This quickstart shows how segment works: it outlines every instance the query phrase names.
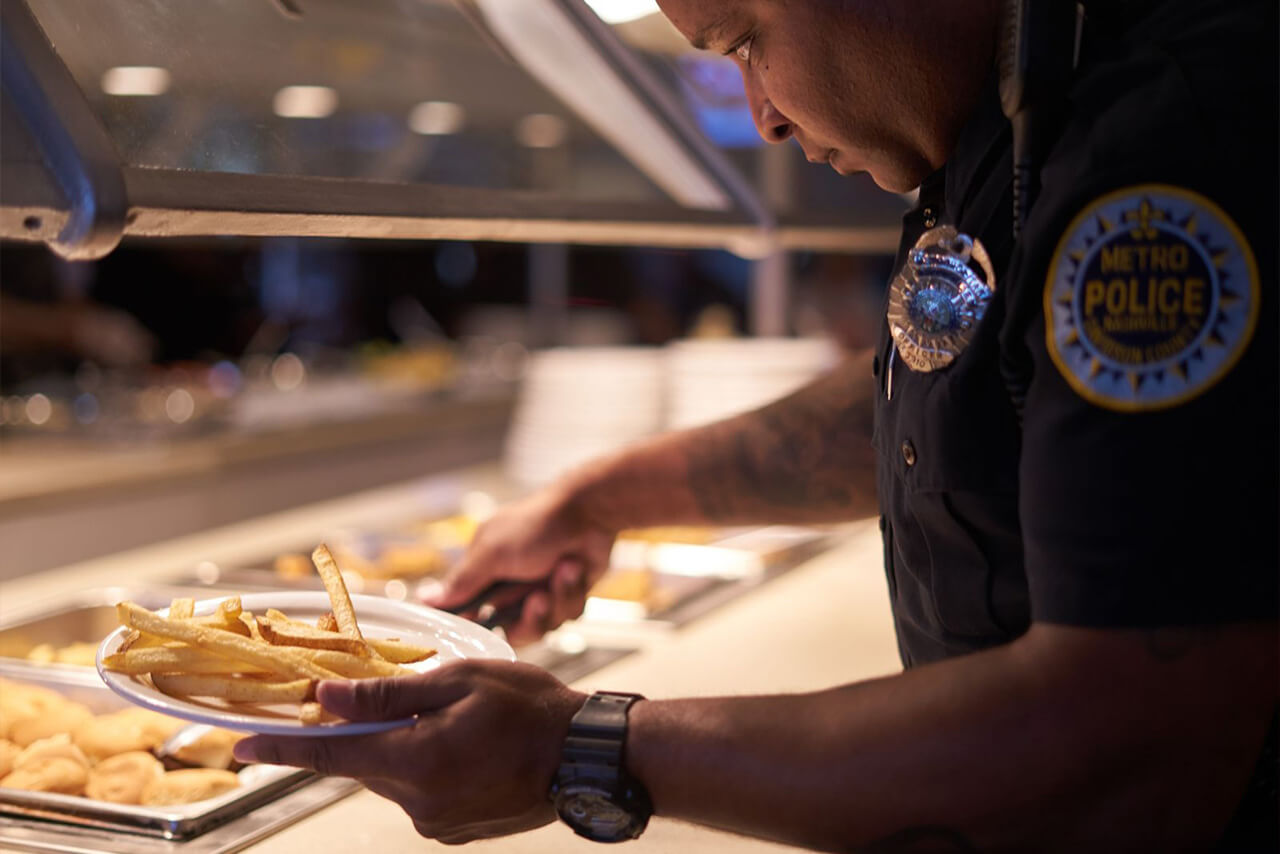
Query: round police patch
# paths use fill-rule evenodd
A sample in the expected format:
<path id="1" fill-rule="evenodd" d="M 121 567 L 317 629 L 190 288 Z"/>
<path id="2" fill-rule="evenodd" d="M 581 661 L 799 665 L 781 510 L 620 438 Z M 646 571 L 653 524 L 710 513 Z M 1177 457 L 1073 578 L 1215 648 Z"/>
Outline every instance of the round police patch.
<path id="1" fill-rule="evenodd" d="M 1254 333 L 1259 301 L 1257 265 L 1249 244 L 1230 217 L 1211 200 L 1183 188 L 1154 184 L 1129 187 L 1094 200 L 1071 222 L 1051 261 L 1044 296 L 1047 350 L 1071 388 L 1094 404 L 1130 413 L 1165 408 L 1190 400 L 1215 384 L 1239 359 Z"/>

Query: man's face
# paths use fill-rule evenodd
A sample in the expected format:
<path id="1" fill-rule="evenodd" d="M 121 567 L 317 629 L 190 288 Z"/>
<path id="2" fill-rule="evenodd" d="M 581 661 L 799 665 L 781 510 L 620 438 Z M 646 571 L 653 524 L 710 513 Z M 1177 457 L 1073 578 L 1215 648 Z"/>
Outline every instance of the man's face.
<path id="1" fill-rule="evenodd" d="M 841 175 L 867 171 L 882 188 L 895 191 L 909 191 L 946 160 L 961 120 L 971 107 L 990 61 L 991 40 L 973 19 L 983 18 L 977 7 L 990 7 L 989 3 L 908 2 L 898 0 L 658 0 L 663 12 L 693 45 L 731 56 L 742 71 L 748 102 L 759 132 L 769 142 L 782 142 L 794 135 L 810 161 L 828 163 Z M 949 20 L 947 13 L 959 4 L 968 12 Z"/>

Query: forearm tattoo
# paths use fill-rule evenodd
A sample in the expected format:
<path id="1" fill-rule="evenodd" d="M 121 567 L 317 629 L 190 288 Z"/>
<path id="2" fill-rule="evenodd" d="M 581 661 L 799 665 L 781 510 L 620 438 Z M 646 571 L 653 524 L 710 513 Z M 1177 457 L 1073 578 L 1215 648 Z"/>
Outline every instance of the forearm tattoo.
<path id="1" fill-rule="evenodd" d="M 852 360 L 825 377 L 790 396 L 744 416 L 702 430 L 688 446 L 689 486 L 707 519 L 719 522 L 840 520 L 875 513 L 874 460 L 871 444 L 873 381 L 868 368 L 862 360 Z"/>

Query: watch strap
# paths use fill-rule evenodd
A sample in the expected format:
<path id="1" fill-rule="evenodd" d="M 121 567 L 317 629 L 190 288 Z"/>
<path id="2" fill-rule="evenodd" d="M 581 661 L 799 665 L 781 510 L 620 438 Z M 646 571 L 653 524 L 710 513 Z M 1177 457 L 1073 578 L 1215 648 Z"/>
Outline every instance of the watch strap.
<path id="1" fill-rule="evenodd" d="M 623 764 L 628 710 L 636 702 L 645 698 L 641 695 L 612 692 L 597 692 L 590 696 L 573 718 L 563 747 L 560 767 L 557 776 L 559 782 L 588 777 L 610 786 L 615 785 L 624 774 Z"/>

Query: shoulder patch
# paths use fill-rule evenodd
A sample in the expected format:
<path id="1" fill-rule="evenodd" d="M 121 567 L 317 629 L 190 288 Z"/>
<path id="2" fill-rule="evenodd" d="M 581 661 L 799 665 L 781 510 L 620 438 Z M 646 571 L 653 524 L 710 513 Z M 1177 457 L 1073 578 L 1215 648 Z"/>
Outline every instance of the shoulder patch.
<path id="1" fill-rule="evenodd" d="M 1076 216 L 1059 242 L 1050 264 L 1044 295 L 1047 352 L 1074 391 L 1096 405 L 1123 412 L 1158 410 L 1184 403 L 1209 389 L 1234 366 L 1251 340 L 1258 316 L 1259 290 L 1257 263 L 1246 239 L 1229 216 L 1208 198 L 1181 188 L 1152 184 L 1128 187 L 1095 199 Z"/>

